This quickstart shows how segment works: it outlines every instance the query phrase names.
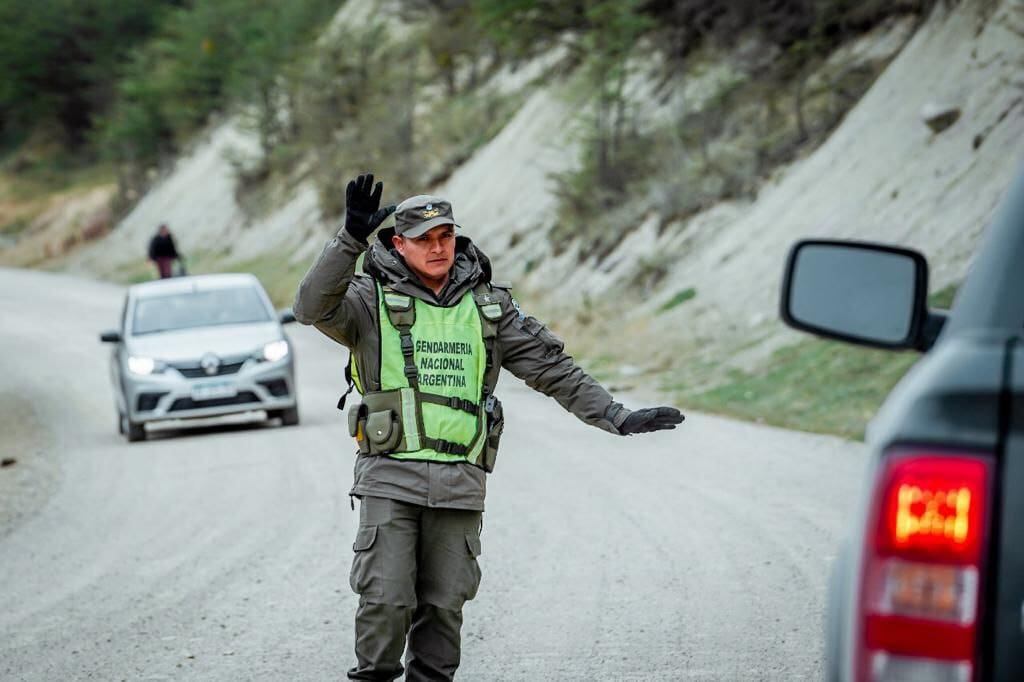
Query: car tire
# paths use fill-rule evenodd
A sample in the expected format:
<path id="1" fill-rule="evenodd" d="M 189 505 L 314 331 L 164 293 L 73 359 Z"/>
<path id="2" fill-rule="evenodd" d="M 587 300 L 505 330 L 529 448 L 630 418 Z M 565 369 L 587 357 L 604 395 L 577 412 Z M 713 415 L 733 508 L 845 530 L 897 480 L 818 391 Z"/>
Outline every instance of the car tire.
<path id="1" fill-rule="evenodd" d="M 143 424 L 139 423 L 133 422 L 125 415 L 121 415 L 121 430 L 122 434 L 126 435 L 129 442 L 138 442 L 146 439 L 146 432 Z"/>
<path id="2" fill-rule="evenodd" d="M 300 421 L 298 407 L 294 407 L 275 411 L 270 414 L 271 418 L 277 417 L 280 418 L 282 426 L 293 426 L 298 425 Z"/>

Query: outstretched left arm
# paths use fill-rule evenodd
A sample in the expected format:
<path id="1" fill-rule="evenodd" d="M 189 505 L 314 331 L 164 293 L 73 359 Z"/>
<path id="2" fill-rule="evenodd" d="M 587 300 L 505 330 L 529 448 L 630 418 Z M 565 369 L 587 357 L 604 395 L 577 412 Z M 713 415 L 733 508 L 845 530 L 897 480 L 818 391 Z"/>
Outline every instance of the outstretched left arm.
<path id="1" fill-rule="evenodd" d="M 564 408 L 586 423 L 617 435 L 671 428 L 683 420 L 676 408 L 651 408 L 659 414 L 651 415 L 652 410 L 630 411 L 614 400 L 607 390 L 580 368 L 564 350 L 564 343 L 536 318 L 522 314 L 509 297 L 502 301 L 503 315 L 498 327 L 497 344 L 501 365 L 526 382 L 528 386 L 553 398 Z"/>

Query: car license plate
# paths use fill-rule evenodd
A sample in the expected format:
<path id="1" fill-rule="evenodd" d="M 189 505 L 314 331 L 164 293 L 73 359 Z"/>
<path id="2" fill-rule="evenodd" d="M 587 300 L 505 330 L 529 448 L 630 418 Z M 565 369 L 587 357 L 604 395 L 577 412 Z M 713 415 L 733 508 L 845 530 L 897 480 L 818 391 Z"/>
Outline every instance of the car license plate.
<path id="1" fill-rule="evenodd" d="M 233 397 L 237 395 L 237 390 L 232 384 L 226 383 L 211 383 L 194 386 L 191 391 L 191 398 L 196 401 L 201 401 Z"/>

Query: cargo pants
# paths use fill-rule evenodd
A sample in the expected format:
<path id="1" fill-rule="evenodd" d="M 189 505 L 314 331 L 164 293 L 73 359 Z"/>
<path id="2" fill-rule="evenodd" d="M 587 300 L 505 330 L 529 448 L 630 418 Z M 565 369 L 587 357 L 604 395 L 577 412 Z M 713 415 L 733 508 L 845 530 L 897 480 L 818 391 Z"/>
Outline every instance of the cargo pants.
<path id="1" fill-rule="evenodd" d="M 465 601 L 475 598 L 481 575 L 477 557 L 481 552 L 480 538 L 482 512 L 426 507 L 378 497 L 365 497 L 361 499 L 359 528 L 353 546 L 354 557 L 350 575 L 350 585 L 360 598 L 355 620 L 355 649 L 358 665 L 348 671 L 348 678 L 359 680 L 393 680 L 405 673 L 407 681 L 432 680 L 452 680 L 460 662 L 462 610 Z M 405 651 L 405 668 L 401 663 Z"/>

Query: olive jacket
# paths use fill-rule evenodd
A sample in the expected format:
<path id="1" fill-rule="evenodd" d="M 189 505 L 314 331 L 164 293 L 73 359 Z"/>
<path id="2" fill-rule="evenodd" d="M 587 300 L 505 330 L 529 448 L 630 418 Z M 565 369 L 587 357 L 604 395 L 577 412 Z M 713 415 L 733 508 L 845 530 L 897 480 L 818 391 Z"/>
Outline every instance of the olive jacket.
<path id="1" fill-rule="evenodd" d="M 535 318 L 523 314 L 507 289 L 491 282 L 491 264 L 485 255 L 466 237 L 457 237 L 456 256 L 447 284 L 437 295 L 418 280 L 391 245 L 392 228 L 380 231 L 377 240 L 369 247 L 342 228 L 327 245 L 301 282 L 292 309 L 299 322 L 312 325 L 353 352 L 364 391 L 380 390 L 379 326 L 376 281 L 435 306 L 454 306 L 480 282 L 489 283 L 503 310 L 493 351 L 493 362 L 525 381 L 527 385 L 555 399 L 560 405 L 586 423 L 615 434 L 631 412 L 619 403 L 595 380 L 578 367 L 564 351 L 564 343 Z M 430 507 L 483 510 L 486 487 L 486 473 L 470 463 L 447 463 L 395 459 L 384 456 L 357 456 L 351 495 L 382 497 Z M 355 274 L 357 259 L 366 251 L 362 274 Z"/>

